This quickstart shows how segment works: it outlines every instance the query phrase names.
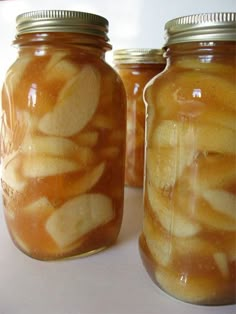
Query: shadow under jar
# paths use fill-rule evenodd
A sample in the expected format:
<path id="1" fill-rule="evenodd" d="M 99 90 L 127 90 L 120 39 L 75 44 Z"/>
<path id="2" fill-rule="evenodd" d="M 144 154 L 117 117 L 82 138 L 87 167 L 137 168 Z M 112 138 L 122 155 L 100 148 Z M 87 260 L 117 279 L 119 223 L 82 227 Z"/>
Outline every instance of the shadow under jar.
<path id="1" fill-rule="evenodd" d="M 151 79 L 165 68 L 165 60 L 163 56 L 163 51 L 159 49 L 132 48 L 134 49 L 122 49 L 114 51 L 114 62 L 115 68 L 119 74 L 125 86 L 127 98 L 127 127 L 126 150 L 125 177 L 125 185 L 132 187 L 143 187 L 144 161 L 144 149 L 145 127 L 145 105 L 143 99 L 143 91 L 145 86 Z"/>
<path id="2" fill-rule="evenodd" d="M 140 237 L 140 253 L 144 264 L 151 277 L 157 285 L 169 294 L 183 301 L 198 304 L 209 305 L 232 304 L 236 301 L 236 125 L 236 99 L 235 95 L 236 73 L 236 13 L 212 13 L 177 18 L 166 23 L 167 40 L 165 45 L 167 60 L 167 67 L 165 71 L 150 82 L 145 91 L 145 99 L 147 107 L 146 155 L 143 232 Z"/>
<path id="3" fill-rule="evenodd" d="M 17 17 L 17 33 L 14 44 L 18 49 L 18 57 L 7 73 L 2 92 L 1 158 L 2 166 L 2 187 L 5 215 L 8 228 L 12 238 L 18 248 L 28 255 L 37 259 L 47 260 L 91 254 L 106 248 L 115 242 L 119 233 L 123 214 L 126 124 L 126 100 L 123 84 L 117 74 L 105 61 L 105 52 L 111 48 L 107 35 L 109 22 L 103 17 L 83 12 L 50 10 L 25 13 Z"/>

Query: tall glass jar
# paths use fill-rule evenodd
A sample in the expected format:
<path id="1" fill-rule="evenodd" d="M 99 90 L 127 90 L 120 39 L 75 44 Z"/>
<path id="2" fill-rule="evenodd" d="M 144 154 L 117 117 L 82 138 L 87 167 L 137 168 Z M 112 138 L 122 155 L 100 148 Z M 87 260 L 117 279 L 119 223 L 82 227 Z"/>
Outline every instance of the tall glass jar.
<path id="1" fill-rule="evenodd" d="M 147 110 L 146 157 L 143 231 L 140 237 L 140 251 L 144 265 L 154 281 L 167 293 L 181 300 L 192 303 L 217 305 L 235 303 L 236 299 L 236 168 L 236 42 L 236 13 L 210 13 L 177 18 L 165 23 L 167 67 L 163 73 L 155 77 L 148 85 L 145 91 Z"/>
<path id="2" fill-rule="evenodd" d="M 111 48 L 108 37 L 108 21 L 103 17 L 83 12 L 50 10 L 25 13 L 17 17 L 17 34 L 13 44 L 18 48 L 18 58 L 7 72 L 2 94 L 1 154 L 2 168 L 2 189 L 6 221 L 12 238 L 18 248 L 28 255 L 37 259 L 49 260 L 94 253 L 113 244 L 117 238 L 121 225 L 123 208 L 126 125 L 126 99 L 123 84 L 115 71 L 105 61 L 105 52 Z"/>
<path id="3" fill-rule="evenodd" d="M 143 90 L 148 81 L 163 70 L 165 66 L 165 60 L 163 56 L 163 51 L 160 49 L 120 49 L 114 51 L 114 60 L 115 68 L 121 77 L 126 89 L 127 101 L 127 128 L 126 151 L 125 178 L 125 183 L 127 186 L 138 187 L 143 187 L 144 159 L 145 115 L 145 106 L 143 100 Z"/>

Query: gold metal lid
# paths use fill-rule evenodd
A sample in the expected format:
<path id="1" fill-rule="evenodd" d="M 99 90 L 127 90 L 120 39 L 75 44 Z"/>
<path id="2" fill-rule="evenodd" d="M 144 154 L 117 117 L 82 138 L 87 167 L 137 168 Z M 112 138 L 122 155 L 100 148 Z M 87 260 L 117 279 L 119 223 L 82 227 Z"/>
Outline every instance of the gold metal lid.
<path id="1" fill-rule="evenodd" d="M 16 24 L 17 36 L 28 33 L 45 32 L 65 32 L 78 33 L 98 36 L 103 38 L 106 42 L 110 41 L 107 35 L 109 23 L 104 17 L 97 15 L 89 13 L 76 11 L 58 10 L 41 10 L 39 11 L 35 11 L 27 12 L 17 16 L 16 20 Z"/>
<path id="2" fill-rule="evenodd" d="M 134 48 L 129 48 L 131 49 L 119 49 L 114 51 L 113 54 L 113 59 L 115 64 L 119 64 L 138 63 L 158 63 L 165 64 L 165 60 L 163 56 L 163 50 L 159 49 L 154 49 L 142 48 L 138 49 Z"/>
<path id="3" fill-rule="evenodd" d="M 188 42 L 211 41 L 236 41 L 236 12 L 222 12 L 220 13 L 209 13 L 197 14 L 186 16 L 181 17 L 168 21 L 165 25 L 165 47 L 174 44 Z"/>

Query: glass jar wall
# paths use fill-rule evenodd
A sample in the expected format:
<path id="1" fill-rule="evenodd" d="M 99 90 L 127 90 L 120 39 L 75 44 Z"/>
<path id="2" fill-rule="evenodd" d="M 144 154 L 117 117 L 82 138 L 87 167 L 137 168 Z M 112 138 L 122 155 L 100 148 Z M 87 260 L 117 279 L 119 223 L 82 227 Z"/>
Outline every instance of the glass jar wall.
<path id="1" fill-rule="evenodd" d="M 145 115 L 145 107 L 143 99 L 143 90 L 148 81 L 163 70 L 165 66 L 165 60 L 163 56 L 163 51 L 158 49 L 121 49 L 114 52 L 114 59 L 115 67 L 121 77 L 126 89 L 127 101 L 127 128 L 126 151 L 125 178 L 125 183 L 127 186 L 138 187 L 143 187 L 144 159 Z"/>
<path id="2" fill-rule="evenodd" d="M 56 259 L 93 253 L 112 245 L 117 238 L 121 225 L 123 209 L 126 124 L 126 101 L 124 87 L 116 72 L 105 63 L 105 51 L 111 48 L 107 38 L 108 22 L 102 17 L 88 13 L 69 11 L 38 11 L 22 14 L 17 19 L 17 35 L 14 43 L 20 55 L 7 72 L 2 94 L 1 156 L 2 168 L 2 186 L 5 216 L 10 234 L 17 247 L 29 256 L 44 260 Z"/>
<path id="3" fill-rule="evenodd" d="M 150 82 L 145 91 L 147 106 L 146 158 L 143 231 L 140 237 L 140 251 L 144 265 L 152 278 L 165 292 L 181 300 L 192 303 L 217 305 L 235 303 L 236 299 L 236 176 L 236 101 L 235 93 L 236 75 L 236 42 L 236 13 L 216 13 L 198 15 L 176 19 L 166 23 L 167 40 L 166 45 L 167 67 L 165 71 Z"/>

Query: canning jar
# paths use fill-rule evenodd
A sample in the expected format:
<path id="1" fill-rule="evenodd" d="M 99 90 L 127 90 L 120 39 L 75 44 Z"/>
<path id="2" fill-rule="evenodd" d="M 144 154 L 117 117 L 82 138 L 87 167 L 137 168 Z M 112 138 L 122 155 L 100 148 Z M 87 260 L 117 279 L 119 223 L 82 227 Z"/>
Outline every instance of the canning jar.
<path id="1" fill-rule="evenodd" d="M 126 123 L 126 100 L 124 86 L 116 72 L 105 61 L 105 52 L 111 48 L 108 37 L 108 21 L 103 17 L 88 13 L 73 11 L 47 10 L 23 13 L 17 17 L 17 32 L 14 44 L 18 50 L 18 58 L 7 72 L 2 93 L 1 153 L 2 169 L 2 189 L 6 222 L 12 238 L 18 248 L 28 255 L 37 259 L 46 260 L 92 254 L 113 244 L 117 238 L 121 225 L 123 208 Z"/>
<path id="2" fill-rule="evenodd" d="M 143 90 L 148 81 L 163 70 L 165 66 L 165 60 L 163 56 L 163 51 L 160 49 L 138 49 L 134 48 L 132 49 L 120 49 L 114 51 L 114 62 L 115 68 L 118 72 L 125 86 L 127 98 L 127 128 L 126 151 L 125 176 L 125 185 L 133 187 L 143 187 L 144 157 L 145 112 L 145 107 L 143 99 Z"/>
<path id="3" fill-rule="evenodd" d="M 167 68 L 162 74 L 155 77 L 148 85 L 144 92 L 147 109 L 146 155 L 143 232 L 140 237 L 140 251 L 144 265 L 154 281 L 165 291 L 176 298 L 190 303 L 215 305 L 235 303 L 236 299 L 236 156 L 236 96 L 235 92 L 236 80 L 236 13 L 208 13 L 177 18 L 165 23 Z"/>

